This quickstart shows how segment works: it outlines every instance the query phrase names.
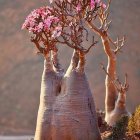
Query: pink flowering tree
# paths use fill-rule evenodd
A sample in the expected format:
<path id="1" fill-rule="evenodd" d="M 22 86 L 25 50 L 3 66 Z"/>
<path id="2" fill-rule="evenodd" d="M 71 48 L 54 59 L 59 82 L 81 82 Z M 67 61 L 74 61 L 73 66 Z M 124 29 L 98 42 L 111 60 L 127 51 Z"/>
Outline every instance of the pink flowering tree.
<path id="1" fill-rule="evenodd" d="M 27 29 L 31 35 L 31 40 L 35 45 L 39 51 L 39 53 L 43 54 L 45 59 L 44 64 L 44 70 L 42 76 L 39 111 L 38 112 L 37 123 L 35 135 L 35 140 L 64 140 L 69 139 L 73 140 L 75 139 L 86 140 L 90 139 L 101 140 L 101 138 L 98 127 L 96 114 L 94 102 L 92 95 L 85 73 L 84 69 L 85 65 L 85 56 L 96 43 L 93 35 L 91 44 L 88 48 L 83 46 L 83 41 L 88 41 L 89 37 L 88 31 L 80 14 L 82 1 L 77 3 L 68 1 L 54 1 L 52 8 L 48 7 L 42 7 L 31 12 L 23 24 L 22 29 Z M 74 49 L 70 64 L 65 74 L 58 60 L 58 44 L 63 44 L 67 47 Z M 90 10 L 98 9 L 97 7 Z M 81 135 L 80 132 L 85 132 Z"/>
<path id="2" fill-rule="evenodd" d="M 113 112 L 116 108 L 121 110 L 123 108 L 125 111 L 125 92 L 128 87 L 127 81 L 124 87 L 119 81 L 119 86 L 116 90 L 115 77 L 115 73 L 116 69 L 114 56 L 122 47 L 124 43 L 124 39 L 122 40 L 118 40 L 115 52 L 111 50 L 110 42 L 113 43 L 107 32 L 108 31 L 110 22 L 107 22 L 108 15 L 108 11 L 110 4 L 110 0 L 108 6 L 100 0 L 50 0 L 51 7 L 42 7 L 31 12 L 23 24 L 22 29 L 27 29 L 31 35 L 31 40 L 35 45 L 39 52 L 42 53 L 45 59 L 44 64 L 44 70 L 42 76 L 40 102 L 38 113 L 36 130 L 35 135 L 35 140 L 92 140 L 101 140 L 100 132 L 98 128 L 97 119 L 94 101 L 84 69 L 86 61 L 85 60 L 85 56 L 90 50 L 98 42 L 94 40 L 94 33 L 93 35 L 91 44 L 87 47 L 83 46 L 83 42 L 88 41 L 91 35 L 89 37 L 89 29 L 101 37 L 105 52 L 108 57 L 108 63 L 107 72 L 103 66 L 103 68 L 107 75 L 106 80 L 106 97 L 105 101 L 106 115 L 106 120 L 108 124 L 113 125 L 111 118 Z M 58 44 L 62 44 L 73 49 L 73 53 L 70 64 L 66 72 L 61 68 L 58 57 L 58 50 L 59 52 Z M 115 111 L 113 121 L 116 122 L 121 115 L 127 113 L 116 113 Z M 95 25 L 95 20 L 102 24 L 100 28 Z M 119 91 L 119 96 L 116 102 L 116 92 Z M 123 105 L 119 104 L 123 101 Z"/>
<path id="3" fill-rule="evenodd" d="M 48 7 L 41 7 L 41 8 L 34 10 L 29 14 L 22 26 L 22 29 L 27 29 L 31 35 L 31 41 L 34 42 L 37 48 L 40 52 L 41 53 L 45 53 L 53 49 L 55 49 L 56 42 L 56 38 L 57 38 L 61 35 L 62 29 L 62 23 L 58 17 L 54 14 L 53 15 L 54 11 L 52 8 Z M 39 45 L 42 44 L 43 46 Z"/>
<path id="4" fill-rule="evenodd" d="M 40 53 L 51 50 L 55 48 L 57 43 L 60 43 L 65 44 L 74 49 L 77 49 L 82 51 L 86 53 L 89 49 L 84 49 L 81 44 L 84 40 L 84 31 L 87 33 L 86 38 L 87 40 L 88 38 L 88 32 L 86 28 L 84 27 L 81 19 L 77 19 L 79 15 L 78 13 L 80 9 L 78 7 L 75 7 L 76 12 L 75 10 L 73 13 L 73 15 L 71 11 L 67 11 L 68 13 L 66 13 L 66 9 L 65 4 L 63 3 L 58 4 L 57 2 L 57 8 L 46 7 L 42 7 L 38 9 L 32 11 L 28 16 L 22 26 L 22 29 L 27 29 L 31 35 L 31 41 L 34 42 L 37 48 L 38 50 L 39 48 Z M 93 40 L 93 44 L 92 47 L 95 43 Z M 40 46 L 41 43 L 44 46 Z M 68 34 L 68 31 L 72 31 L 70 32 Z M 65 10 L 60 10 L 60 9 L 64 9 Z M 69 1 L 68 4 L 70 4 Z M 71 12 L 71 14 L 69 14 L 70 12 Z M 61 38 L 58 37 L 62 36 L 61 37 Z"/>

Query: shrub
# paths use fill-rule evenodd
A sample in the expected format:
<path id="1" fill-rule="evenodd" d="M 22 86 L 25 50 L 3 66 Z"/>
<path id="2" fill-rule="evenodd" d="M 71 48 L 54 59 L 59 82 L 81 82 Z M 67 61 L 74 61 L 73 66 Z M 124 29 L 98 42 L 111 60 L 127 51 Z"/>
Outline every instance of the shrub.
<path id="1" fill-rule="evenodd" d="M 119 121 L 118 121 L 114 127 L 112 127 L 112 132 L 111 135 L 105 140 L 122 140 L 125 136 L 125 135 L 127 128 L 128 120 L 128 116 L 122 116 Z"/>
<path id="2" fill-rule="evenodd" d="M 132 134 L 136 133 L 136 132 L 140 131 L 140 104 L 136 109 L 135 113 L 132 115 L 128 122 L 128 131 Z"/>

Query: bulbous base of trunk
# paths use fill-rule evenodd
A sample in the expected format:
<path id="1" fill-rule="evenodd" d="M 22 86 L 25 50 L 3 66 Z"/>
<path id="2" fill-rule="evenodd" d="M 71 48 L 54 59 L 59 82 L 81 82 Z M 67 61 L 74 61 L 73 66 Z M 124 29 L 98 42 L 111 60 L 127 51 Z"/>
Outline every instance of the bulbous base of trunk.
<path id="1" fill-rule="evenodd" d="M 89 86 L 88 82 L 84 73 L 80 73 L 75 70 L 73 70 L 70 74 L 65 77 L 64 78 L 64 87 L 63 87 L 61 92 L 56 98 L 51 110 L 46 110 L 46 114 L 50 113 L 52 115 L 46 115 L 46 118 L 42 119 L 44 120 L 39 123 L 38 123 L 35 140 L 101 140 L 101 138 L 97 123 L 97 119 L 96 114 L 95 107 L 92 95 Z M 41 106 L 43 107 L 40 107 L 40 114 L 43 114 L 41 113 L 45 108 L 45 106 Z M 39 138 L 37 135 L 38 131 L 40 134 Z M 45 118 L 45 115 L 41 116 Z"/>
<path id="2" fill-rule="evenodd" d="M 52 122 L 52 139 L 55 140 L 101 140 L 99 130 L 98 130 L 96 114 L 95 109 L 93 98 L 90 90 L 89 87 L 85 74 L 81 74 L 75 71 L 72 71 L 69 76 L 70 77 L 66 77 L 66 86 L 67 84 L 65 91 L 66 91 L 63 95 L 63 93 L 57 98 L 54 106 Z"/>
<path id="3" fill-rule="evenodd" d="M 122 110 L 120 109 L 114 109 L 113 111 L 109 112 L 107 112 L 105 116 L 105 120 L 109 126 L 114 126 L 119 119 L 123 116 L 125 115 L 126 116 L 130 117 L 131 115 L 127 110 L 123 109 Z"/>
<path id="4" fill-rule="evenodd" d="M 35 135 L 35 140 L 51 140 L 51 122 L 53 114 L 53 106 L 55 102 L 57 95 L 57 90 L 59 86 L 60 80 L 61 82 L 61 77 L 57 76 L 55 72 L 53 71 L 44 71 L 42 77 L 41 90 L 40 99 L 40 103 L 38 112 L 37 123 Z"/>

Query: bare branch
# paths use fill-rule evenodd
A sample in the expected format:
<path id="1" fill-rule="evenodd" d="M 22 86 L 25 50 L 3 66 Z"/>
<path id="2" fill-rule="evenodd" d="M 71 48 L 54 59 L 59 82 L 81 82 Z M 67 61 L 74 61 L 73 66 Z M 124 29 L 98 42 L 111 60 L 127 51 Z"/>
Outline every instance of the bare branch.
<path id="1" fill-rule="evenodd" d="M 40 37 L 37 35 L 34 36 L 36 37 L 31 37 L 31 42 L 33 42 L 34 43 L 36 47 L 39 51 L 38 53 L 43 53 L 44 55 L 44 48 L 40 47 L 39 43 Z"/>
<path id="2" fill-rule="evenodd" d="M 129 86 L 128 81 L 128 76 L 129 75 L 125 74 L 125 81 L 124 85 L 120 82 L 119 78 L 116 78 L 116 80 L 112 79 L 108 72 L 107 71 L 102 63 L 101 62 L 101 67 L 105 73 L 110 79 L 111 81 L 114 85 L 118 92 L 123 93 L 127 91 L 128 91 Z"/>
<path id="3" fill-rule="evenodd" d="M 86 21 L 86 22 L 90 29 L 94 30 L 92 31 L 94 32 L 101 36 L 102 34 L 101 30 L 98 28 L 91 22 Z"/>
<path id="4" fill-rule="evenodd" d="M 119 91 L 119 88 L 117 82 L 116 84 L 116 80 L 112 79 L 111 77 L 105 68 L 103 64 L 104 63 L 100 63 L 102 69 L 105 73 L 110 79 L 113 84 L 114 84 L 115 88 Z"/>
<path id="5" fill-rule="evenodd" d="M 107 12 L 109 10 L 112 0 L 108 0 L 108 4 L 106 9 L 105 12 Z"/>
<path id="6" fill-rule="evenodd" d="M 125 80 L 124 87 L 125 91 L 128 91 L 129 87 L 128 80 L 128 76 L 126 72 L 125 76 Z"/>
<path id="7" fill-rule="evenodd" d="M 116 50 L 115 48 L 114 52 L 116 55 L 119 51 L 120 53 L 122 48 L 123 48 L 126 38 L 125 40 L 125 36 L 124 35 L 122 39 L 118 39 L 120 38 L 118 37 L 116 42 L 114 42 L 114 45 L 116 46 Z"/>

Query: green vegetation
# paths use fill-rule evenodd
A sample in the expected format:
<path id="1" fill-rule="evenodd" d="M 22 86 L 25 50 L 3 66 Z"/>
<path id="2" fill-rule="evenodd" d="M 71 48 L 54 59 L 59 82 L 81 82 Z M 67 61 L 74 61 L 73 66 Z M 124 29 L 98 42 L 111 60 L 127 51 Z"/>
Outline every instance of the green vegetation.
<path id="1" fill-rule="evenodd" d="M 140 129 L 140 104 L 136 109 L 135 113 L 132 115 L 128 122 L 128 131 L 132 134 L 133 134 L 139 131 Z"/>
<path id="2" fill-rule="evenodd" d="M 107 136 L 109 137 L 105 139 L 108 140 L 122 140 L 124 138 L 127 128 L 128 120 L 128 116 L 122 116 L 119 121 L 118 121 L 114 127 L 112 127 L 112 131 L 111 135 Z"/>

